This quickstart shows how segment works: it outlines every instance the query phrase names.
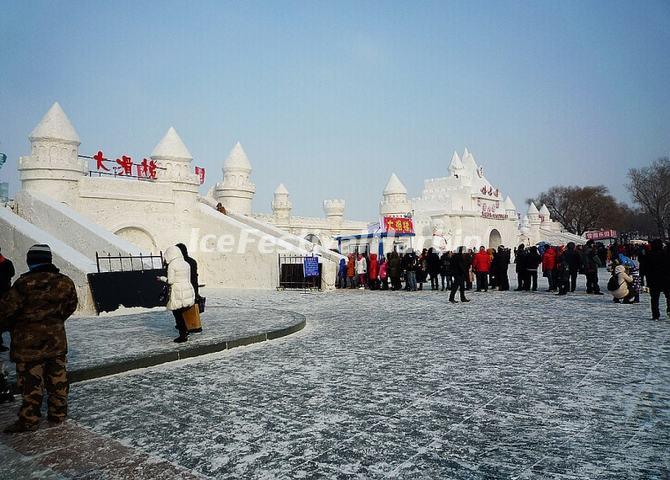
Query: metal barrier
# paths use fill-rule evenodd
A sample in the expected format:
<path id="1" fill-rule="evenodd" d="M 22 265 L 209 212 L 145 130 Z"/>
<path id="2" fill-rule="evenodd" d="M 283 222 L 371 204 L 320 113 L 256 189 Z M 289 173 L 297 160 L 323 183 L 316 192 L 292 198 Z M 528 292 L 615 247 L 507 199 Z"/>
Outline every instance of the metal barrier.
<path id="1" fill-rule="evenodd" d="M 133 271 L 151 270 L 163 268 L 163 261 L 162 252 L 159 252 L 159 255 L 144 255 L 140 253 L 140 255 L 134 255 L 133 254 L 112 256 L 109 252 L 106 256 L 100 256 L 96 251 L 96 263 L 98 273 L 103 273 L 101 269 L 101 263 L 108 263 L 108 270 L 104 270 L 104 272 Z M 124 268 L 124 260 L 126 263 L 126 268 Z"/>
<path id="2" fill-rule="evenodd" d="M 319 257 L 312 255 L 284 255 L 280 254 L 278 257 L 278 290 L 283 289 L 321 290 L 322 264 L 318 262 L 318 275 L 312 276 L 305 276 L 306 263 L 306 259 L 316 259 L 317 262 Z"/>
<path id="3" fill-rule="evenodd" d="M 105 311 L 114 311 L 121 306 L 128 307 L 141 307 L 150 308 L 165 305 L 166 301 L 163 292 L 166 284 L 158 281 L 157 277 L 168 275 L 163 265 L 162 251 L 159 255 L 114 255 L 109 254 L 101 256 L 96 252 L 97 273 L 91 273 L 87 275 L 95 307 L 98 313 Z"/>

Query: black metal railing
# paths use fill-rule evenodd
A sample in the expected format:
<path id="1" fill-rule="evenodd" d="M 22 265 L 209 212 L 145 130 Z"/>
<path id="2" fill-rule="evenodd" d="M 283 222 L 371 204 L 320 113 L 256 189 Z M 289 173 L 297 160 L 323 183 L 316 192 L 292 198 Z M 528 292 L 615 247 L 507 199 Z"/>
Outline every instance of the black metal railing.
<path id="1" fill-rule="evenodd" d="M 141 253 L 138 255 L 131 255 L 133 254 L 123 255 L 119 254 L 115 256 L 108 253 L 107 255 L 100 255 L 96 251 L 96 263 L 98 273 L 107 272 L 154 270 L 163 269 L 163 261 L 162 252 L 159 252 L 159 255 L 144 255 Z M 108 270 L 102 270 L 106 265 Z"/>
<path id="2" fill-rule="evenodd" d="M 135 179 L 141 181 L 153 182 L 157 179 L 151 177 L 134 175 L 132 174 L 126 174 L 114 172 L 92 171 L 88 172 L 89 177 L 98 176 L 98 177 L 107 176 L 123 179 Z"/>
<path id="3" fill-rule="evenodd" d="M 318 261 L 318 257 L 311 255 L 284 255 L 280 254 L 278 257 L 278 284 L 277 289 L 292 289 L 315 290 L 320 290 L 322 282 L 322 264 L 318 262 L 318 275 L 308 275 L 315 272 L 309 272 L 305 276 L 306 264 L 306 259 L 310 259 Z"/>

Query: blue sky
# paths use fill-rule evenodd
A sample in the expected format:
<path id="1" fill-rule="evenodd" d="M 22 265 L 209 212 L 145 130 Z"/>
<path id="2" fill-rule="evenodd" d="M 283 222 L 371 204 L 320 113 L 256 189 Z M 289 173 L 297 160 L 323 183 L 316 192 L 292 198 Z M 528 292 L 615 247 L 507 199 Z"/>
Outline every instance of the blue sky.
<path id="1" fill-rule="evenodd" d="M 111 156 L 147 156 L 171 124 L 175 127 L 199 164 L 207 169 L 206 189 L 219 179 L 222 163 L 237 140 L 242 143 L 254 167 L 255 211 L 269 211 L 273 191 L 281 181 L 289 188 L 296 215 L 322 216 L 321 201 L 326 198 L 345 198 L 348 218 L 371 220 L 377 216 L 381 192 L 391 172 L 397 173 L 413 197 L 419 194 L 425 178 L 444 176 L 453 151 L 469 147 L 489 178 L 520 206 L 526 198 L 557 184 L 606 184 L 619 199 L 630 200 L 623 186 L 627 169 L 670 154 L 670 4 L 666 1 L 490 1 L 428 2 L 307 1 L 225 2 L 150 1 L 22 2 L 0 0 L 0 147 L 10 158 L 0 174 L 17 191 L 16 159 L 29 152 L 28 134 L 54 101 L 59 101 L 82 138 L 80 153 L 91 154 L 100 148 Z"/>

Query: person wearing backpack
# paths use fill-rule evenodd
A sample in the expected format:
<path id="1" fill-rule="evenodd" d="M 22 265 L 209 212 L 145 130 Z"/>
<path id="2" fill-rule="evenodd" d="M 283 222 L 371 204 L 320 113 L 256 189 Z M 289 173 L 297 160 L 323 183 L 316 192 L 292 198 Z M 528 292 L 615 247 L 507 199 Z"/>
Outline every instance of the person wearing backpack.
<path id="1" fill-rule="evenodd" d="M 556 268 L 556 274 L 558 291 L 558 295 L 562 296 L 567 294 L 571 287 L 571 271 L 569 250 L 559 252 Z"/>

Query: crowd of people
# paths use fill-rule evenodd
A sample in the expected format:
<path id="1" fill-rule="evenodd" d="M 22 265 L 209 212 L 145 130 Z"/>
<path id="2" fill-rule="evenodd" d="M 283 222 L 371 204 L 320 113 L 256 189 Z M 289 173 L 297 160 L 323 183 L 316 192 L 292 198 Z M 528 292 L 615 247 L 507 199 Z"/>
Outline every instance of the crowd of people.
<path id="1" fill-rule="evenodd" d="M 385 257 L 376 254 L 352 253 L 340 261 L 337 283 L 338 288 L 381 290 L 402 290 L 411 291 L 422 290 L 425 283 L 430 282 L 431 290 L 449 291 L 449 301 L 456 303 L 455 294 L 460 291 L 461 301 L 467 301 L 465 291 L 475 288 L 479 293 L 494 289 L 501 291 L 511 290 L 507 267 L 513 262 L 517 283 L 515 291 L 537 291 L 540 271 L 547 282 L 546 291 L 555 293 L 560 296 L 576 291 L 578 275 L 585 275 L 586 294 L 603 295 L 599 282 L 599 269 L 607 267 L 613 274 L 607 287 L 616 303 L 639 303 L 640 292 L 644 285 L 645 275 L 648 279 L 652 302 L 658 305 L 658 292 L 667 292 L 670 284 L 670 261 L 663 263 L 654 258 L 659 251 L 669 259 L 670 254 L 660 241 L 639 245 L 613 243 L 608 247 L 590 240 L 583 246 L 571 242 L 564 246 L 554 246 L 544 243 L 528 247 L 520 245 L 512 251 L 501 244 L 497 249 L 481 247 L 476 251 L 462 247 L 457 250 L 440 253 L 432 248 L 424 249 L 418 256 L 410 247 L 405 253 L 391 252 Z M 654 318 L 658 318 L 658 307 L 652 313 Z M 658 265 L 665 265 L 658 273 Z M 664 278 L 669 278 L 660 282 L 659 275 Z"/>

